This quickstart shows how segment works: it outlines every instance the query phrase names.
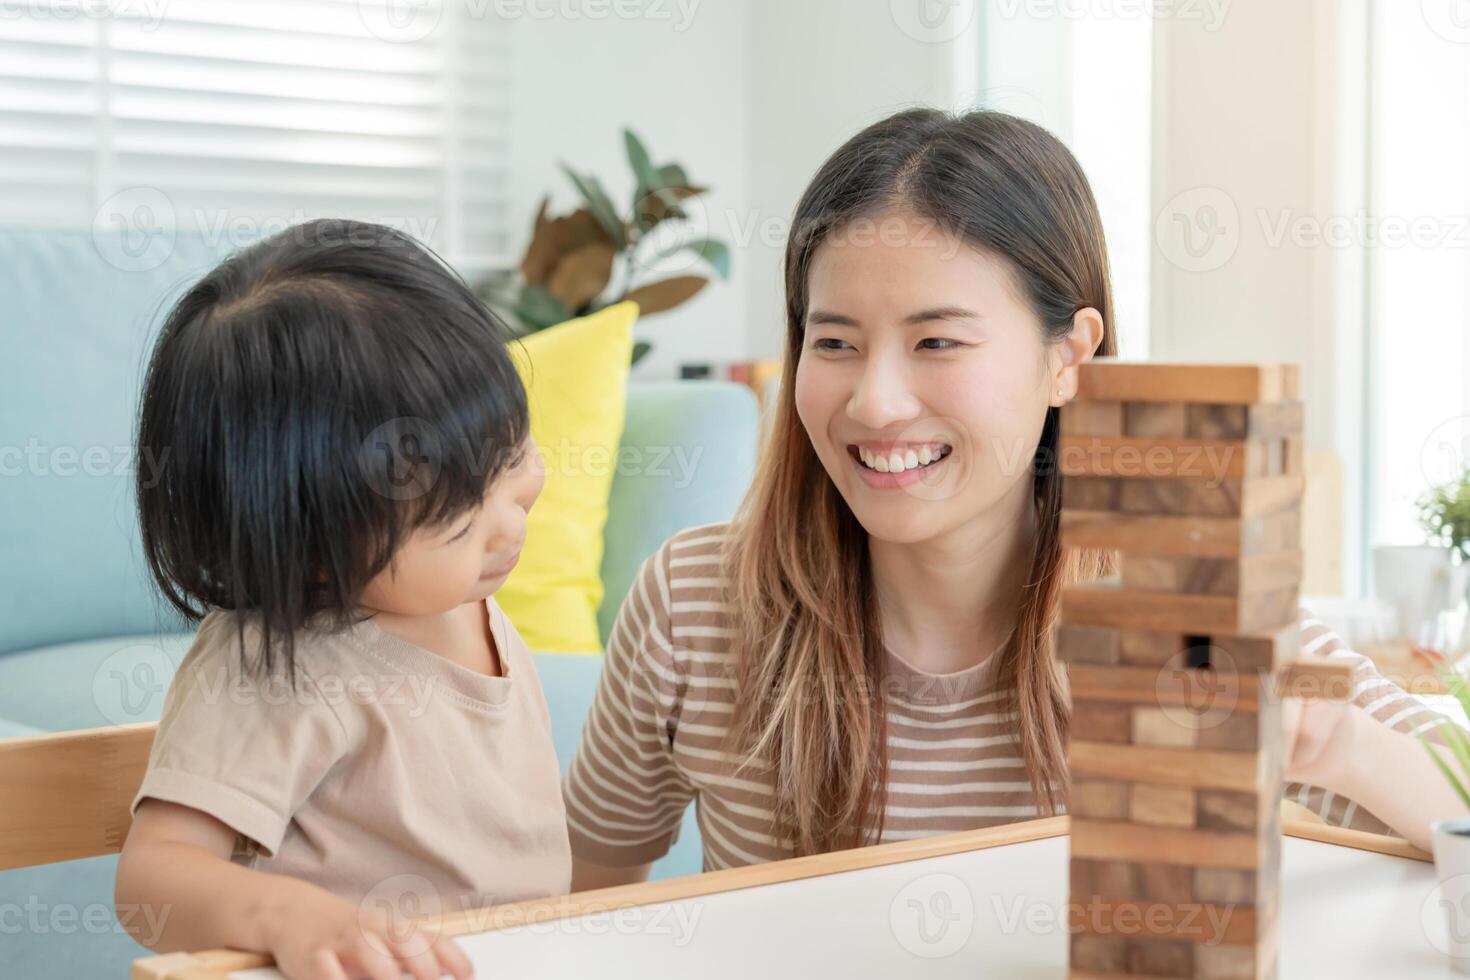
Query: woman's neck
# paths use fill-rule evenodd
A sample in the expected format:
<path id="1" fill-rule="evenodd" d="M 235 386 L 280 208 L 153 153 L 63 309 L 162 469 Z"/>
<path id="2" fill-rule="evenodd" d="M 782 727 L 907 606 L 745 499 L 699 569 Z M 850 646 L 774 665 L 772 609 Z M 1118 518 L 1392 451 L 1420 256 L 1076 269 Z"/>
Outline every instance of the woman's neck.
<path id="1" fill-rule="evenodd" d="M 869 538 L 869 551 L 885 643 L 906 661 L 926 673 L 943 674 L 970 668 L 988 659 L 1006 639 L 1015 624 L 1021 591 L 1030 568 L 1036 532 L 1036 508 L 1025 480 L 1017 503 L 1003 502 L 975 522 L 925 542 L 901 545 Z"/>

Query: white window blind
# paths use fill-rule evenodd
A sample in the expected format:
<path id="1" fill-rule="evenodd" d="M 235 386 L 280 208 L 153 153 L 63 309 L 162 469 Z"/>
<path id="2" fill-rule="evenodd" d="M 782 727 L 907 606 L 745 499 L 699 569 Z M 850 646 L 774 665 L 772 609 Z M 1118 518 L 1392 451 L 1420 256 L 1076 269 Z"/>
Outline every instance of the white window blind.
<path id="1" fill-rule="evenodd" d="M 154 203 L 180 233 L 194 232 L 240 244 L 313 216 L 346 216 L 390 224 L 419 236 L 462 268 L 504 264 L 508 254 L 507 197 L 511 94 L 511 25 L 494 17 L 494 5 L 428 0 L 0 0 L 0 223 L 90 226 L 121 193 Z"/>

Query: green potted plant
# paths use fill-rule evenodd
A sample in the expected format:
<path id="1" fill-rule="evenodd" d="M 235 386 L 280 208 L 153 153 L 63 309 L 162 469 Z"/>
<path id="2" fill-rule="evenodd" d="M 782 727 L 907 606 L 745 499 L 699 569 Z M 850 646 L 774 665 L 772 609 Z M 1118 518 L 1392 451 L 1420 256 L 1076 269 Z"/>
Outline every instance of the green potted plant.
<path id="1" fill-rule="evenodd" d="M 582 199 L 581 208 L 560 217 L 548 216 L 549 198 L 542 198 L 534 223 L 531 239 L 519 268 L 492 274 L 476 284 L 478 294 L 523 336 L 626 300 L 637 301 L 643 318 L 674 308 L 694 297 L 709 282 L 710 275 L 686 272 L 690 267 L 728 279 L 731 269 L 731 253 L 726 243 L 699 233 L 690 220 L 692 206 L 709 188 L 696 185 L 678 163 L 655 164 L 645 145 L 630 128 L 623 131 L 627 159 L 635 182 L 627 213 L 619 211 L 597 177 L 560 165 Z M 634 348 L 633 363 L 644 357 L 652 345 L 641 341 Z M 670 275 L 670 265 L 680 266 L 678 275 Z"/>
<path id="2" fill-rule="evenodd" d="M 1400 633 L 1413 644 L 1434 648 L 1445 654 L 1457 654 L 1465 648 L 1464 603 L 1470 583 L 1470 468 L 1457 478 L 1430 489 L 1417 500 L 1419 523 L 1425 534 L 1425 544 L 1402 546 L 1381 546 L 1374 549 L 1375 593 L 1398 609 Z"/>
<path id="3" fill-rule="evenodd" d="M 1432 825 L 1434 859 L 1440 884 L 1441 904 L 1447 917 L 1448 949 L 1453 969 L 1458 973 L 1470 975 L 1470 889 L 1470 816 L 1436 821 Z M 1455 763 L 1453 768 L 1435 751 L 1430 740 L 1419 736 L 1430 756 L 1466 806 L 1470 806 L 1470 736 L 1458 724 L 1444 719 L 1434 730 L 1440 734 Z M 1464 674 L 1457 670 L 1441 666 L 1439 673 L 1445 685 L 1464 711 L 1470 716 L 1470 687 Z"/>

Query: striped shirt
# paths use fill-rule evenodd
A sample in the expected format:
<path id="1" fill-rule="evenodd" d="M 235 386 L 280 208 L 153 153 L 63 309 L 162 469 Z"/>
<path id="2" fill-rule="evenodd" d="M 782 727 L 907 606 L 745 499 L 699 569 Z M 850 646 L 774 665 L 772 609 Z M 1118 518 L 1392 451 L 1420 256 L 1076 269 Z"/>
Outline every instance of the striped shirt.
<path id="1" fill-rule="evenodd" d="M 649 863 L 666 853 L 675 838 L 687 805 L 696 802 L 706 871 L 791 857 L 791 842 L 771 836 L 772 785 L 766 770 L 740 766 L 725 741 L 737 694 L 721 555 L 727 524 L 691 528 L 673 536 L 644 564 L 623 605 L 609 640 L 597 693 L 564 787 L 573 856 L 604 867 Z M 881 842 L 923 837 L 1031 819 L 1040 815 L 1019 750 L 1014 714 L 1003 712 L 1004 693 L 994 684 L 995 656 L 963 671 L 940 675 L 923 673 L 890 649 L 882 692 L 886 708 L 889 771 Z M 1354 701 L 1383 722 L 1406 732 L 1424 732 L 1443 718 L 1377 673 L 1371 662 L 1348 649 L 1329 628 L 1302 611 L 1302 655 L 1329 657 L 1354 664 Z M 1348 800 L 1316 787 L 1288 782 L 1285 794 L 1334 824 L 1387 833 L 1386 825 Z"/>

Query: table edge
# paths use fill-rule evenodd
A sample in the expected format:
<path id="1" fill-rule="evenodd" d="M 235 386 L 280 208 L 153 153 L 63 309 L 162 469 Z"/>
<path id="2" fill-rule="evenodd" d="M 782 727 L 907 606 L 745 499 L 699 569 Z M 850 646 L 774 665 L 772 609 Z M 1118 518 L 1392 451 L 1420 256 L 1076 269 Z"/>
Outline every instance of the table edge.
<path id="1" fill-rule="evenodd" d="M 455 936 L 707 895 L 1061 836 L 1068 833 L 1069 817 L 1055 816 L 981 829 L 782 860 L 651 882 L 641 882 L 543 899 L 537 899 L 424 918 L 446 935 Z M 131 980 L 225 980 L 230 972 L 272 966 L 269 955 L 222 949 L 194 953 L 176 953 L 139 958 L 132 963 Z M 1431 856 L 1399 838 L 1307 821 L 1283 820 L 1283 835 L 1418 861 L 1433 861 Z"/>

